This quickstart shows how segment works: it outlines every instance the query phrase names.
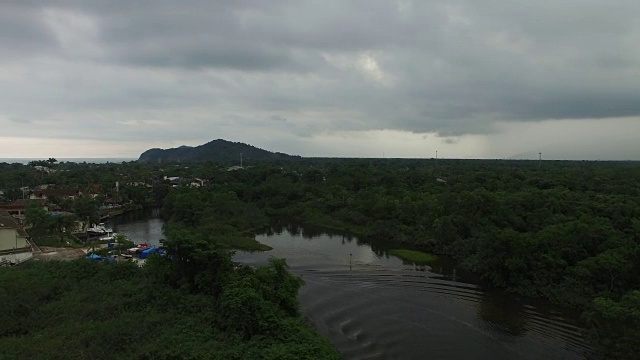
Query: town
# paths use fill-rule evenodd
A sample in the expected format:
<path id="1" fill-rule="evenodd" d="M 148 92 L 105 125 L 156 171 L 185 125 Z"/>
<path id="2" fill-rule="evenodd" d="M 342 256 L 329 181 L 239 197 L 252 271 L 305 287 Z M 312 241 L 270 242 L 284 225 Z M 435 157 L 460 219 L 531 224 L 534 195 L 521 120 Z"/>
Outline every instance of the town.
<path id="1" fill-rule="evenodd" d="M 209 185 L 209 180 L 191 175 L 190 167 L 175 164 L 153 165 L 130 163 L 89 164 L 61 163 L 51 157 L 49 160 L 33 161 L 27 164 L 13 163 L 0 163 L 0 266 L 12 266 L 31 259 L 71 259 L 85 256 L 97 248 L 103 248 L 118 240 L 118 236 L 103 222 L 131 211 L 160 205 L 163 197 L 173 188 L 181 186 L 202 187 Z M 226 170 L 236 170 L 242 167 L 236 166 Z"/>

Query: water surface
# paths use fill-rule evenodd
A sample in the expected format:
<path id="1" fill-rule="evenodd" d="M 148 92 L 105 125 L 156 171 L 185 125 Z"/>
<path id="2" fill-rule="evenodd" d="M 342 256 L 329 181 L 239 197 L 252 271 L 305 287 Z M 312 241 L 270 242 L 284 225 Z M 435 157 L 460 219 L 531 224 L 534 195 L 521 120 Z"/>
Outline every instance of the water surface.
<path id="1" fill-rule="evenodd" d="M 542 302 L 518 297 L 499 290 L 488 290 L 479 285 L 473 275 L 461 271 L 445 259 L 425 267 L 406 264 L 398 258 L 388 255 L 384 249 L 360 242 L 354 237 L 320 232 L 316 229 L 291 225 L 273 228 L 268 234 L 258 235 L 257 240 L 274 248 L 270 252 L 256 253 L 237 252 L 235 260 L 255 264 L 263 263 L 271 256 L 286 258 L 292 271 L 302 276 L 307 284 L 300 290 L 300 300 L 303 313 L 312 320 L 321 333 L 331 339 L 346 359 L 552 359 L 588 359 L 588 347 L 583 338 L 574 312 Z"/>
<path id="2" fill-rule="evenodd" d="M 333 342 L 345 359 L 469 359 L 480 360 L 509 359 L 590 359 L 588 346 L 583 338 L 576 314 L 569 310 L 551 305 L 545 302 L 523 298 L 485 287 L 471 274 L 459 270 L 454 262 L 443 259 L 428 266 L 408 264 L 386 253 L 386 245 L 372 246 L 352 236 L 335 234 L 313 227 L 277 223 L 272 229 L 256 237 L 258 241 L 273 247 L 272 251 L 255 253 L 237 252 L 234 260 L 250 264 L 263 264 L 272 256 L 286 258 L 293 272 L 303 277 L 305 284 L 299 295 L 302 313 L 314 323 L 318 331 Z M 157 243 L 163 237 L 162 224 L 157 211 L 133 213 L 113 221 L 114 229 L 138 242 Z"/>
<path id="3" fill-rule="evenodd" d="M 126 213 L 113 219 L 109 219 L 106 224 L 113 228 L 114 232 L 125 235 L 136 244 L 145 243 L 156 246 L 160 246 L 160 240 L 164 238 L 164 234 L 163 227 L 164 223 L 160 217 L 160 208 L 150 208 L 148 209 L 138 210 Z"/>

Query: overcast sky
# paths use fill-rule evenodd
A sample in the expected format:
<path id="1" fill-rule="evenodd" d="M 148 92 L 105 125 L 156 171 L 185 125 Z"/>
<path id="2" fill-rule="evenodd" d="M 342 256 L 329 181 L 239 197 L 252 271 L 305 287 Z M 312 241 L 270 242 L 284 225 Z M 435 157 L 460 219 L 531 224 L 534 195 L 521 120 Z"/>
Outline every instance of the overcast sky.
<path id="1" fill-rule="evenodd" d="M 139 1 L 69 0 L 3 0 L 0 4 L 0 157 L 135 157 L 148 148 L 201 144 L 217 138 L 244 142 L 273 151 L 312 156 L 433 157 L 437 149 L 440 157 L 481 158 L 536 158 L 541 150 L 544 158 L 591 159 L 640 159 L 640 0 L 560 0 L 515 1 L 511 0 L 382 1 L 368 0 L 268 0 L 200 1 L 148 0 Z"/>

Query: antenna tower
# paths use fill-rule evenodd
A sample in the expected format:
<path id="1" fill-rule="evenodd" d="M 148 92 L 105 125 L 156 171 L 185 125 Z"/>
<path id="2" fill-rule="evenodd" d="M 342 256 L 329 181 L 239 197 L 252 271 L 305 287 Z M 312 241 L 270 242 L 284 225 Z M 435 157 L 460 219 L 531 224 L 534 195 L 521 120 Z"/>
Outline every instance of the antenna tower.
<path id="1" fill-rule="evenodd" d="M 541 163 L 542 157 L 541 156 L 541 152 L 539 152 L 539 165 L 538 163 L 539 169 L 541 167 Z"/>

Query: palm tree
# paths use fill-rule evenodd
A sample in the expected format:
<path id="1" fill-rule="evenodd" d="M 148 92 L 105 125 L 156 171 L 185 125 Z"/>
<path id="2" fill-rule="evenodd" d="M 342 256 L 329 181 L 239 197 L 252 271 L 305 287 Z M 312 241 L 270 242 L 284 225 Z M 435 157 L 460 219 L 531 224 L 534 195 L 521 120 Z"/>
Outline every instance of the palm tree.
<path id="1" fill-rule="evenodd" d="M 61 247 L 64 246 L 64 242 L 65 234 L 70 233 L 75 225 L 76 216 L 71 216 L 62 215 L 55 217 L 52 225 L 52 229 L 55 234 L 59 237 Z"/>

